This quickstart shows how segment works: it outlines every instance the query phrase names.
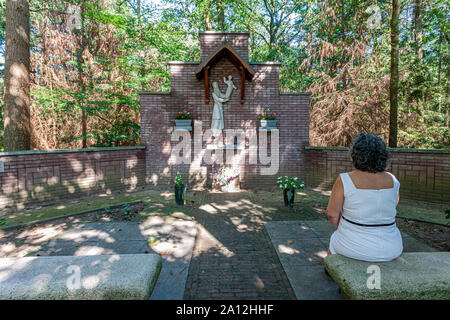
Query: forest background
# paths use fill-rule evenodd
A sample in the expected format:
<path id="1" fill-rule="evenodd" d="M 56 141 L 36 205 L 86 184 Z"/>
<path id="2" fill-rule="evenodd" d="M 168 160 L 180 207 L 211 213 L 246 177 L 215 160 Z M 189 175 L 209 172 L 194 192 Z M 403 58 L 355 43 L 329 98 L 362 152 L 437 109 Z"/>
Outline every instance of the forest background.
<path id="1" fill-rule="evenodd" d="M 138 91 L 170 91 L 168 60 L 200 61 L 198 32 L 203 30 L 250 31 L 250 61 L 281 61 L 280 84 L 282 92 L 309 91 L 313 93 L 311 108 L 310 144 L 317 146 L 348 146 L 356 134 L 367 132 L 377 134 L 387 141 L 390 129 L 390 68 L 391 37 L 395 34 L 399 40 L 399 56 L 397 85 L 398 147 L 419 148 L 449 148 L 449 103 L 448 99 L 449 61 L 449 2 L 444 0 L 399 0 L 398 30 L 391 29 L 392 1 L 334 0 L 251 0 L 247 1 L 225 0 L 69 0 L 29 0 L 30 20 L 30 99 L 31 149 L 43 150 L 69 148 L 140 145 L 139 108 Z M 6 0 L 0 1 L 0 118 L 3 114 Z M 0 121 L 0 137 L 3 137 L 3 119 Z M 0 139 L 0 152 L 4 148 Z"/>

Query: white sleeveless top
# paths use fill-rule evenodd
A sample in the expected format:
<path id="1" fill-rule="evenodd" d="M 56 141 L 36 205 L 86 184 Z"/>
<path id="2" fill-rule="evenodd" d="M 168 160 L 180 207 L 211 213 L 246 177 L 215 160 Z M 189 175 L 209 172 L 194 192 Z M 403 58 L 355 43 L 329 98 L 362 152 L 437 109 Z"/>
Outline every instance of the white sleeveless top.
<path id="1" fill-rule="evenodd" d="M 348 173 L 342 173 L 340 175 L 344 188 L 344 201 L 340 221 L 338 228 L 332 235 L 330 241 L 330 252 L 333 254 L 337 253 L 355 259 L 373 262 L 391 261 L 399 256 L 402 252 L 403 248 L 401 235 L 399 230 L 395 224 L 388 226 L 359 226 L 343 219 L 342 216 L 351 221 L 356 223 L 370 225 L 389 224 L 395 221 L 397 200 L 400 184 L 394 175 L 390 174 L 393 180 L 393 187 L 385 189 L 357 189 L 353 183 Z"/>

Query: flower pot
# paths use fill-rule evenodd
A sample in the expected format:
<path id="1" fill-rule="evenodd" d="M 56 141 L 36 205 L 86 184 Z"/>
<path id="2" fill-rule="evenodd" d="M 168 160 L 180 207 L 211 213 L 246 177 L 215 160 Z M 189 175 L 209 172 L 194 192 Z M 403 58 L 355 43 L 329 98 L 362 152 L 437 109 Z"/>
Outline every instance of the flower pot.
<path id="1" fill-rule="evenodd" d="M 261 128 L 268 129 L 275 129 L 276 127 L 277 120 L 260 120 Z"/>
<path id="2" fill-rule="evenodd" d="M 191 131 L 192 129 L 191 122 L 192 124 L 192 119 L 182 119 L 180 120 L 175 120 L 175 130 L 186 130 Z"/>
<path id="3" fill-rule="evenodd" d="M 176 185 L 174 186 L 175 196 L 175 200 L 177 205 L 184 205 L 185 196 L 186 188 L 184 184 L 182 185 Z"/>
<path id="4" fill-rule="evenodd" d="M 285 207 L 289 207 L 293 208 L 294 204 L 295 193 L 296 189 L 292 189 L 294 188 L 290 189 L 284 189 L 283 191 L 284 201 Z"/>

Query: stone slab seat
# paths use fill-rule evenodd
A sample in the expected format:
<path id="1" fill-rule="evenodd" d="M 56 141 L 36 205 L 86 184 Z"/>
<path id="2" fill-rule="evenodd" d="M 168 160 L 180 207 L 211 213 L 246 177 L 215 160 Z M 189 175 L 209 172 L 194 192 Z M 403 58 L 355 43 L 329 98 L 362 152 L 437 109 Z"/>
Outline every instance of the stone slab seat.
<path id="1" fill-rule="evenodd" d="M 372 262 L 365 262 L 348 258 L 337 254 L 333 255 L 329 255 L 325 258 L 324 263 L 327 271 L 340 288 L 342 293 L 343 298 L 350 299 L 425 299 L 450 299 L 450 252 L 415 252 L 413 253 L 404 253 L 398 258 L 392 261 L 376 263 Z M 367 285 L 368 279 L 373 275 L 373 271 L 369 269 L 369 274 L 367 268 L 372 265 L 377 265 L 380 269 L 380 289 L 369 289 Z"/>
<path id="2" fill-rule="evenodd" d="M 162 263 L 160 255 L 155 254 L 123 254 L 119 255 L 73 256 L 44 256 L 40 257 L 0 258 L 0 300 L 64 300 L 68 299 L 89 300 L 136 299 L 149 299 L 160 272 Z"/>

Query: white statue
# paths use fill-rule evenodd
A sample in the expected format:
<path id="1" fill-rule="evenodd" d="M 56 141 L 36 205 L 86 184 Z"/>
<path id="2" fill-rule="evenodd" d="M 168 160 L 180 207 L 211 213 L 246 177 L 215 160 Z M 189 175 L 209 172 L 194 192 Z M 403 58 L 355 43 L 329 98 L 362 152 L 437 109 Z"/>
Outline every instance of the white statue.
<path id="1" fill-rule="evenodd" d="M 213 91 L 214 107 L 212 116 L 211 129 L 213 136 L 217 137 L 221 135 L 224 128 L 223 110 L 223 106 L 222 104 L 228 101 L 231 95 L 232 91 L 236 88 L 232 80 L 232 76 L 230 74 L 227 80 L 224 76 L 224 81 L 228 86 L 225 94 L 221 93 L 217 82 L 213 82 L 212 85 L 214 90 Z"/>

